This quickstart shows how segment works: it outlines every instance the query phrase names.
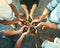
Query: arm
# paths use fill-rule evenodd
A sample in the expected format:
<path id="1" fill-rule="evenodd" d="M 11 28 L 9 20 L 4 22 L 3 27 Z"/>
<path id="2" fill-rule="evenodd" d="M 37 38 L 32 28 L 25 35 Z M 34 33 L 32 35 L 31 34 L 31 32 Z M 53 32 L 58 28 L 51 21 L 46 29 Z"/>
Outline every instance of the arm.
<path id="1" fill-rule="evenodd" d="M 17 24 L 19 21 L 18 20 L 12 21 L 0 20 L 0 23 L 3 24 Z"/>
<path id="2" fill-rule="evenodd" d="M 51 37 L 41 33 L 37 34 L 41 37 L 53 42 L 54 41 L 54 37 Z"/>
<path id="3" fill-rule="evenodd" d="M 20 48 L 23 40 L 25 36 L 22 34 L 21 36 L 17 41 L 14 48 Z"/>
<path id="4" fill-rule="evenodd" d="M 37 4 L 33 4 L 32 9 L 30 11 L 30 17 L 33 19 L 32 17 L 34 12 L 35 12 L 36 8 L 37 8 Z"/>
<path id="5" fill-rule="evenodd" d="M 58 28 L 57 29 L 57 24 L 53 23 L 45 22 L 40 22 L 36 27 L 36 28 L 41 26 L 45 26 L 52 29 L 57 30 Z"/>
<path id="6" fill-rule="evenodd" d="M 42 25 L 45 25 L 47 27 L 51 28 L 52 29 L 57 30 L 57 24 L 51 23 L 47 23 L 47 22 Z"/>
<path id="7" fill-rule="evenodd" d="M 3 34 L 4 36 L 8 36 L 15 35 L 21 33 L 19 30 L 3 30 Z"/>
<path id="8" fill-rule="evenodd" d="M 45 8 L 42 15 L 37 18 L 39 19 L 34 19 L 31 23 L 31 24 L 35 22 L 39 22 L 43 21 L 43 20 L 49 13 L 50 12 L 48 8 Z"/>
<path id="9" fill-rule="evenodd" d="M 39 19 L 41 22 L 50 12 L 51 11 L 47 8 L 45 8 L 42 14 Z"/>
<path id="10" fill-rule="evenodd" d="M 25 13 L 27 17 L 28 20 L 29 17 L 29 12 L 26 5 L 25 4 L 21 4 L 21 6 Z"/>
<path id="11" fill-rule="evenodd" d="M 39 38 L 38 33 L 36 29 L 35 33 L 32 33 L 31 31 L 30 35 L 33 36 L 37 45 L 37 48 L 42 48 L 41 45 L 41 41 L 40 43 L 38 36 Z"/>
<path id="12" fill-rule="evenodd" d="M 24 29 L 26 26 L 22 26 L 24 27 L 20 27 L 22 28 L 18 30 L 3 30 L 3 35 L 8 36 L 9 36 L 17 34 L 22 34 Z"/>
<path id="13" fill-rule="evenodd" d="M 20 19 L 21 17 L 16 7 L 15 7 L 12 3 L 8 5 L 12 8 L 12 9 L 20 21 Z"/>
<path id="14" fill-rule="evenodd" d="M 28 31 L 23 33 L 16 43 L 14 48 L 20 48 L 23 40 L 25 36 L 29 34 L 30 29 L 29 27 Z"/>

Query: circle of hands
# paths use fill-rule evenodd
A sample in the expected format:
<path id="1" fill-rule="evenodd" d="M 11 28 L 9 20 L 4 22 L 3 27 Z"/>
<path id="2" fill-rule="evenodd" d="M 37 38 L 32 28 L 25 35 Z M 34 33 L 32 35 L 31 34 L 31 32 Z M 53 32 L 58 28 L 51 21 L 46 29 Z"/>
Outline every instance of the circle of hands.
<path id="1" fill-rule="evenodd" d="M 22 26 L 20 30 L 20 32 L 24 33 L 28 32 L 26 33 L 33 36 L 37 36 L 39 33 L 37 30 L 38 27 L 42 26 L 42 29 L 45 29 L 47 27 L 43 26 L 44 22 L 39 21 L 39 18 L 35 19 L 34 20 L 29 17 L 29 19 L 28 20 L 24 18 L 23 20 L 22 17 L 18 23 L 21 27 Z M 39 17 L 39 16 L 38 15 L 38 17 Z"/>
<path id="2" fill-rule="evenodd" d="M 20 32 L 23 34 L 27 35 L 36 36 L 37 34 L 37 28 L 35 26 L 38 24 L 34 22 L 33 24 L 32 20 L 33 21 L 30 17 L 28 20 L 24 18 L 25 19 L 21 19 L 18 23 L 21 27 Z"/>
<path id="3" fill-rule="evenodd" d="M 41 48 L 39 38 L 38 40 L 39 33 L 37 29 L 40 25 L 41 27 L 41 24 L 39 20 L 37 19 L 32 20 L 30 17 L 28 20 L 24 18 L 25 19 L 21 19 L 18 23 L 21 27 L 21 29 L 19 31 L 23 36 L 30 35 L 33 37 L 34 37 L 35 41 L 36 42 L 38 47 Z M 42 21 L 42 23 L 43 23 L 43 22 Z"/>
<path id="4" fill-rule="evenodd" d="M 37 35 L 37 28 L 35 28 L 35 24 L 32 23 L 32 19 L 29 20 L 25 19 L 21 19 L 23 20 L 19 20 L 21 21 L 17 23 L 21 26 L 22 26 L 20 30 L 21 33 L 22 31 L 22 34 L 34 36 Z"/>

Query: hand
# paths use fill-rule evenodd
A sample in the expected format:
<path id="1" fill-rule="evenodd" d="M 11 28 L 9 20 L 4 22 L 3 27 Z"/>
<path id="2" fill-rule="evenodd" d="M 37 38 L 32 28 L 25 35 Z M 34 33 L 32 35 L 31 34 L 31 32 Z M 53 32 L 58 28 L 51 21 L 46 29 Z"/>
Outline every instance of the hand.
<path id="1" fill-rule="evenodd" d="M 29 17 L 29 16 L 26 17 L 28 21 Z"/>
<path id="2" fill-rule="evenodd" d="M 31 32 L 30 33 L 31 36 L 36 37 L 37 37 L 37 33 L 38 33 L 36 28 L 35 34 Z"/>
<path id="3" fill-rule="evenodd" d="M 30 33 L 30 26 L 27 31 L 28 32 L 24 32 L 22 35 L 26 36 L 27 35 Z"/>
<path id="4" fill-rule="evenodd" d="M 33 24 L 35 22 L 40 22 L 40 20 L 39 19 L 35 19 L 30 23 Z"/>
<path id="5" fill-rule="evenodd" d="M 24 26 L 25 25 L 21 22 L 26 21 L 28 20 L 24 18 L 25 19 L 21 19 L 18 23 L 20 26 Z"/>
<path id="6" fill-rule="evenodd" d="M 42 25 L 42 23 L 40 23 L 36 26 L 34 27 L 36 28 L 43 26 Z"/>
<path id="7" fill-rule="evenodd" d="M 40 22 L 43 21 L 44 18 L 42 16 L 41 14 L 41 16 L 37 16 L 37 19 L 41 20 L 40 21 Z"/>
<path id="8" fill-rule="evenodd" d="M 42 29 L 44 29 L 46 27 L 45 22 L 41 22 L 36 26 L 34 27 L 37 28 L 43 26 Z"/>
<path id="9" fill-rule="evenodd" d="M 30 17 L 33 21 L 33 17 L 31 16 Z"/>
<path id="10" fill-rule="evenodd" d="M 21 18 L 18 20 L 23 21 L 25 21 Z"/>
<path id="11" fill-rule="evenodd" d="M 19 21 L 18 24 L 21 26 L 25 26 L 22 24 L 23 23 Z"/>
<path id="12" fill-rule="evenodd" d="M 47 28 L 44 24 L 42 27 L 42 30 L 45 30 Z"/>
<path id="13" fill-rule="evenodd" d="M 24 28 L 27 27 L 28 29 L 28 26 L 24 25 L 25 26 L 21 27 L 20 31 L 19 29 L 20 33 L 23 33 Z"/>
<path id="14" fill-rule="evenodd" d="M 30 26 L 30 34 L 37 34 L 37 30 L 34 26 Z"/>

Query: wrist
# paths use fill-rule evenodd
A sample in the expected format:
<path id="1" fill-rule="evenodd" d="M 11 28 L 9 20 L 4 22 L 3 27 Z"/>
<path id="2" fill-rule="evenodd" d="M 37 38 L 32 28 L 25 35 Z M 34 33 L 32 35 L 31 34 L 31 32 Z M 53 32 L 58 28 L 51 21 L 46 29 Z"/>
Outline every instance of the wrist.
<path id="1" fill-rule="evenodd" d="M 17 30 L 18 35 L 19 34 L 23 34 L 22 33 L 20 30 Z"/>
<path id="2" fill-rule="evenodd" d="M 40 16 L 39 20 L 42 21 L 44 19 L 44 15 Z"/>
<path id="3" fill-rule="evenodd" d="M 23 32 L 22 35 L 24 38 L 26 36 Z"/>

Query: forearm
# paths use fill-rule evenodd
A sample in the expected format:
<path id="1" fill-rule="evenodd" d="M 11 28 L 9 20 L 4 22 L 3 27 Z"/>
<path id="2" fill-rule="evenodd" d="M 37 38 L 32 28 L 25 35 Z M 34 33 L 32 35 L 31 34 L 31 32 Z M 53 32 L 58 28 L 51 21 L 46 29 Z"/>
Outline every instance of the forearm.
<path id="1" fill-rule="evenodd" d="M 37 5 L 35 3 L 32 7 L 32 9 L 30 11 L 30 16 L 33 16 L 33 14 L 35 11 L 37 7 Z"/>
<path id="2" fill-rule="evenodd" d="M 48 22 L 44 23 L 46 27 L 56 30 L 57 30 L 57 25 L 53 23 L 46 23 Z"/>
<path id="3" fill-rule="evenodd" d="M 41 33 L 39 33 L 39 36 L 46 39 L 47 40 L 54 42 L 52 41 L 54 41 L 54 37 L 51 37 Z"/>
<path id="4" fill-rule="evenodd" d="M 21 32 L 18 30 L 3 30 L 3 35 L 5 36 L 9 36 L 19 34 Z"/>
<path id="5" fill-rule="evenodd" d="M 42 48 L 41 45 L 41 43 L 38 39 L 38 37 L 34 37 L 35 41 L 37 44 L 38 48 Z"/>
<path id="6" fill-rule="evenodd" d="M 21 36 L 16 43 L 14 48 L 20 48 L 23 40 L 25 36 L 23 35 L 21 35 Z"/>
<path id="7" fill-rule="evenodd" d="M 12 4 L 10 4 L 10 8 L 11 7 L 13 11 L 16 15 L 18 18 L 19 19 L 20 19 L 20 15 L 16 7 Z"/>
<path id="8" fill-rule="evenodd" d="M 24 5 L 21 5 L 21 6 L 24 11 L 27 17 L 28 15 L 29 17 L 29 12 L 26 5 L 22 4 Z"/>
<path id="9" fill-rule="evenodd" d="M 50 11 L 49 12 L 48 8 L 45 8 L 41 16 L 40 15 L 40 20 L 42 20 L 48 15 Z"/>
<path id="10" fill-rule="evenodd" d="M 14 21 L 12 21 L 0 20 L 0 24 L 17 24 L 18 22 L 18 20 Z"/>

